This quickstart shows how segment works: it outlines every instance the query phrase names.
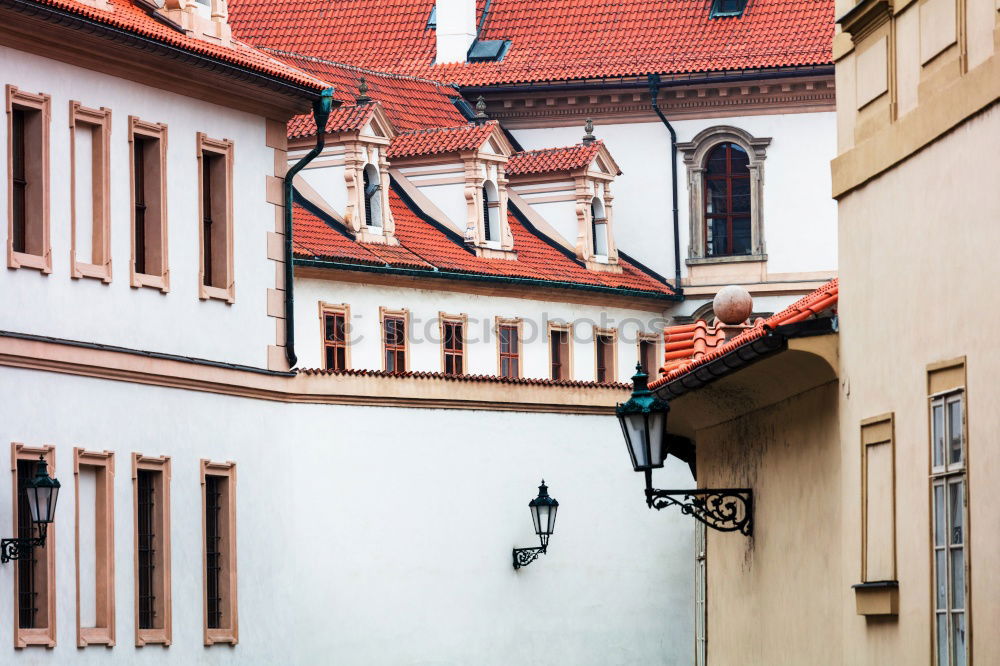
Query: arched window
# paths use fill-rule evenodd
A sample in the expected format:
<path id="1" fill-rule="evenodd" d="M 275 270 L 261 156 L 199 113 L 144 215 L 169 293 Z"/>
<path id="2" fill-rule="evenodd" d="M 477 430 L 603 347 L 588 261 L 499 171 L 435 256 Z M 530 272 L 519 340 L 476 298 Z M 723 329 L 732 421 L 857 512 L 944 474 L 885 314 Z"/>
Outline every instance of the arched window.
<path id="1" fill-rule="evenodd" d="M 489 242 L 493 241 L 500 242 L 500 221 L 499 216 L 500 212 L 498 192 L 495 184 L 491 181 L 485 181 L 482 188 L 483 214 L 483 237 L 485 241 Z"/>
<path id="2" fill-rule="evenodd" d="M 365 211 L 365 223 L 367 227 L 382 227 L 380 191 L 380 180 L 378 171 L 373 165 L 369 164 L 364 168 L 363 175 L 363 181 L 364 191 L 363 195 Z"/>
<path id="3" fill-rule="evenodd" d="M 591 204 L 592 250 L 594 255 L 603 256 L 608 256 L 607 220 L 603 203 L 600 198 L 594 197 Z"/>
<path id="4" fill-rule="evenodd" d="M 752 250 L 751 226 L 751 179 L 747 151 L 735 143 L 728 142 L 718 144 L 708 154 L 705 165 L 703 193 L 704 200 L 705 242 L 705 256 L 723 256 L 750 255 Z"/>

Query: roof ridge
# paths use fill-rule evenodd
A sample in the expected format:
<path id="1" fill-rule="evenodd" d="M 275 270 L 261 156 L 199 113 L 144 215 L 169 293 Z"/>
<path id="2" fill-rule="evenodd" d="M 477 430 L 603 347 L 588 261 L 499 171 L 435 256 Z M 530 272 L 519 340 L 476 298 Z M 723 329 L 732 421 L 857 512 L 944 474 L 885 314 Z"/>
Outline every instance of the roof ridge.
<path id="1" fill-rule="evenodd" d="M 398 73 L 355 65 L 339 61 L 301 54 L 297 52 L 278 49 L 262 46 L 256 46 L 248 44 L 251 48 L 269 53 L 298 58 L 312 62 L 328 64 L 346 68 L 357 72 L 373 74 L 395 79 L 416 81 L 434 84 L 446 88 L 453 88 L 452 84 L 438 80 L 420 76 Z"/>

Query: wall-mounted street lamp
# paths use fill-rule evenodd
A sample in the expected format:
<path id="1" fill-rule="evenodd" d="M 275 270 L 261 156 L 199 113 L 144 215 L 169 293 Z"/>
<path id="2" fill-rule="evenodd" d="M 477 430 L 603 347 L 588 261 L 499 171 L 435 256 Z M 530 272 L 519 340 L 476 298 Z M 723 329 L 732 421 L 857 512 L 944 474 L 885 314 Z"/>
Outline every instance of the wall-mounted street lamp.
<path id="1" fill-rule="evenodd" d="M 653 489 L 652 484 L 652 469 L 662 468 L 669 449 L 669 440 L 666 427 L 669 404 L 658 399 L 648 387 L 648 376 L 643 370 L 641 364 L 637 364 L 633 382 L 634 387 L 630 400 L 617 405 L 616 413 L 620 422 L 634 470 L 645 474 L 647 506 L 659 510 L 667 506 L 676 505 L 686 514 L 719 531 L 738 531 L 747 536 L 752 535 L 752 490 L 745 488 L 670 490 Z"/>
<path id="2" fill-rule="evenodd" d="M 0 540 L 0 562 L 4 563 L 30 556 L 34 547 L 44 547 L 46 538 L 47 525 L 53 521 L 61 482 L 48 475 L 46 462 L 41 455 L 36 465 L 35 476 L 27 482 L 25 490 L 32 525 L 37 527 L 39 536 L 7 538 Z"/>
<path id="3" fill-rule="evenodd" d="M 534 525 L 535 531 L 540 540 L 541 547 L 513 549 L 513 566 L 515 570 L 528 565 L 540 555 L 546 553 L 548 541 L 553 532 L 559 504 L 557 500 L 549 496 L 547 487 L 543 479 L 537 497 L 529 502 L 529 507 Z"/>

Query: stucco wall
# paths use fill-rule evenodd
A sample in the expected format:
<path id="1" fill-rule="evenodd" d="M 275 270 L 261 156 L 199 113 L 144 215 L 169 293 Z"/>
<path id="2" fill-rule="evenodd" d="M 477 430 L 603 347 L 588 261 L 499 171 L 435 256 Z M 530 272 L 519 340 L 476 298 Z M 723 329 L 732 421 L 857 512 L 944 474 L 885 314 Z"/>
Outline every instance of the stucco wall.
<path id="1" fill-rule="evenodd" d="M 1000 637 L 993 628 L 1000 626 L 1000 578 L 995 561 L 999 546 L 993 490 L 1000 475 L 1000 452 L 995 445 L 1000 416 L 995 408 L 1000 360 L 993 337 L 999 322 L 992 291 L 1000 276 L 994 250 L 1000 240 L 996 155 L 1000 154 L 1000 109 L 995 105 L 889 171 L 840 200 L 840 239 L 842 254 L 840 297 L 842 377 L 851 390 L 842 396 L 841 426 L 846 438 L 857 438 L 860 419 L 895 411 L 896 447 L 898 573 L 901 614 L 897 621 L 871 625 L 854 613 L 852 598 L 844 599 L 845 664 L 929 663 L 931 646 L 931 604 L 929 450 L 926 371 L 929 363 L 963 356 L 967 358 L 967 397 L 969 524 L 972 653 L 977 664 L 1000 661 Z M 856 473 L 844 476 L 845 537 L 843 546 L 845 583 L 855 583 L 860 575 L 859 544 L 860 481 Z M 860 470 L 858 446 L 844 446 L 842 468 Z"/>
<path id="2" fill-rule="evenodd" d="M 50 224 L 53 271 L 47 277 L 32 269 L 4 270 L 0 274 L 0 329 L 54 336 L 265 367 L 267 344 L 274 344 L 274 323 L 266 315 L 266 289 L 274 286 L 274 267 L 266 257 L 266 232 L 275 230 L 274 207 L 265 201 L 265 175 L 273 172 L 273 150 L 265 146 L 265 119 L 0 46 L 0 83 L 11 84 L 31 93 L 51 94 L 50 153 Z M 111 252 L 114 278 L 110 284 L 70 277 L 70 210 L 69 103 L 72 99 L 90 108 L 108 107 L 112 112 L 110 147 Z M 168 124 L 167 177 L 170 293 L 148 288 L 134 289 L 129 284 L 131 206 L 129 168 L 131 158 L 127 116 Z M 230 305 L 218 300 L 198 300 L 199 239 L 197 132 L 234 141 L 234 221 L 235 303 Z M 8 211 L 8 187 L 0 187 L 0 210 Z M 0 123 L 0 145 L 7 145 L 7 122 Z M 0 174 L 6 179 L 7 160 L 0 161 Z"/>
<path id="3" fill-rule="evenodd" d="M 357 369 L 383 369 L 379 308 L 410 309 L 410 370 L 442 372 L 441 343 L 438 321 L 440 312 L 451 315 L 468 314 L 466 356 L 468 373 L 498 375 L 498 349 L 494 331 L 495 317 L 523 318 L 522 356 L 522 376 L 540 378 L 549 377 L 548 321 L 574 323 L 574 338 L 572 342 L 573 380 L 594 381 L 596 374 L 596 360 L 592 326 L 619 329 L 617 353 L 617 379 L 627 383 L 634 372 L 638 351 L 636 333 L 660 333 L 665 322 L 659 313 L 598 306 L 531 300 L 523 298 L 481 295 L 345 282 L 297 278 L 295 306 L 299 367 L 322 368 L 319 302 L 350 305 L 353 330 L 350 365 Z M 662 339 L 658 344 L 660 356 L 663 351 Z"/>
<path id="4" fill-rule="evenodd" d="M 841 664 L 841 635 L 839 606 L 844 594 L 839 574 L 841 553 L 840 460 L 836 409 L 837 384 L 831 382 L 765 408 L 696 432 L 699 486 L 712 488 L 747 487 L 754 489 L 754 537 L 707 530 L 708 664 Z"/>
<path id="5" fill-rule="evenodd" d="M 823 112 L 679 120 L 673 123 L 680 142 L 691 141 L 697 133 L 708 127 L 727 125 L 740 128 L 757 137 L 772 137 L 764 167 L 764 230 L 770 273 L 828 271 L 837 269 L 836 224 L 836 204 L 830 197 L 829 161 L 836 155 L 835 113 Z M 619 248 L 662 274 L 674 276 L 671 209 L 670 152 L 669 134 L 661 123 L 596 124 L 595 135 L 603 140 L 624 174 L 615 180 L 615 233 Z M 581 127 L 556 127 L 552 128 L 513 130 L 525 150 L 574 144 L 580 141 Z M 689 231 L 689 202 L 683 158 L 678 156 L 681 261 L 688 257 Z"/>
<path id="6" fill-rule="evenodd" d="M 12 648 L 12 564 L 0 570 L 0 662 L 26 664 L 105 663 L 423 665 L 563 664 L 604 666 L 690 663 L 692 648 L 693 521 L 674 512 L 649 512 L 643 501 L 641 476 L 632 473 L 614 417 L 284 404 L 0 367 L 0 400 L 5 406 L 0 433 L 4 453 L 11 441 L 56 445 L 57 476 L 64 483 L 55 526 L 58 645 L 53 650 Z M 77 649 L 75 637 L 72 446 L 116 452 L 115 521 L 117 646 Z M 129 458 L 131 452 L 172 456 L 173 645 L 133 648 L 132 499 Z M 236 647 L 202 647 L 201 508 L 198 459 L 236 461 L 240 642 Z M 549 553 L 518 573 L 511 568 L 511 548 L 537 545 L 527 507 L 543 475 L 561 506 Z M 11 474 L 0 474 L 0 533 L 11 533 Z M 663 482 L 684 487 L 692 482 L 685 466 L 677 465 L 660 472 Z"/>

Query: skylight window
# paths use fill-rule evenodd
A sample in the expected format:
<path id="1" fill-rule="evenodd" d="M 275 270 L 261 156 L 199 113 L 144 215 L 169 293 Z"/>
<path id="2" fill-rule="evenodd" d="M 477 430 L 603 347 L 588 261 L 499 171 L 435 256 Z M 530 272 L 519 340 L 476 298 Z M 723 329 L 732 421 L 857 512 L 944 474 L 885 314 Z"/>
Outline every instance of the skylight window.
<path id="1" fill-rule="evenodd" d="M 468 54 L 467 62 L 480 62 L 501 61 L 508 51 L 510 44 L 510 40 L 485 40 L 481 41 L 477 39 L 470 48 Z"/>
<path id="2" fill-rule="evenodd" d="M 431 10 L 425 29 L 436 29 L 436 3 L 431 9 Z"/>
<path id="3" fill-rule="evenodd" d="M 710 18 L 735 17 L 742 16 L 747 4 L 747 0 L 712 0 Z"/>

